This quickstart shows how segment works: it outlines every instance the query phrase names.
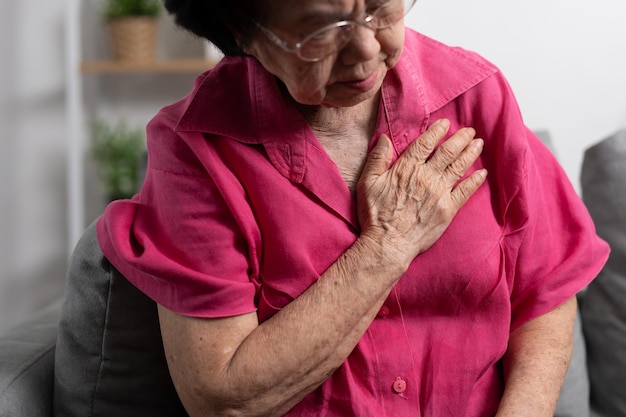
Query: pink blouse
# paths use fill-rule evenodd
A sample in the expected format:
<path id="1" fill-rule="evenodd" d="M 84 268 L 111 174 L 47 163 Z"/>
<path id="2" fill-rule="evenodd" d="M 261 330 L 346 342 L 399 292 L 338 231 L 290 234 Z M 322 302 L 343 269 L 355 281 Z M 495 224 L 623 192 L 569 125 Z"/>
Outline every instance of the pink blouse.
<path id="1" fill-rule="evenodd" d="M 488 180 L 460 211 L 442 237 L 429 249 L 417 257 L 390 295 L 378 315 L 345 363 L 321 386 L 290 411 L 287 416 L 394 416 L 494 416 L 504 387 L 501 362 L 511 331 L 572 297 L 596 276 L 608 256 L 608 246 L 596 236 L 590 216 L 559 165 L 544 145 L 524 125 L 517 103 L 505 79 L 494 66 L 471 52 L 446 46 L 408 29 L 403 56 L 384 81 L 375 139 L 384 132 L 392 139 L 397 157 L 433 121 L 445 117 L 452 121 L 451 132 L 472 125 L 485 141 L 484 152 L 472 169 L 488 168 Z M 98 222 L 98 236 L 103 253 L 121 273 L 156 302 L 181 314 L 200 317 L 223 317 L 256 311 L 261 321 L 265 321 L 309 287 L 360 236 L 354 200 L 339 171 L 298 111 L 281 95 L 277 81 L 252 58 L 228 58 L 199 77 L 189 96 L 162 110 L 148 125 L 149 168 L 142 191 L 131 200 L 112 203 Z"/>

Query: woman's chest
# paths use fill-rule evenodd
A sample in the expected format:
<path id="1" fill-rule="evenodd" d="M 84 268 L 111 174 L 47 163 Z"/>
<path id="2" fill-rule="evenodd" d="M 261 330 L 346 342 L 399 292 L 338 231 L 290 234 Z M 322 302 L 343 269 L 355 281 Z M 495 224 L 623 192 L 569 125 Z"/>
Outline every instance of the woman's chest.
<path id="1" fill-rule="evenodd" d="M 337 168 L 349 190 L 354 195 L 356 189 L 356 185 L 360 177 L 361 173 L 366 161 L 371 140 L 367 132 L 360 132 L 356 131 L 342 136 L 339 140 L 336 135 L 327 139 L 324 135 L 317 134 L 320 143 L 329 157 Z"/>
<path id="2" fill-rule="evenodd" d="M 259 259 L 260 287 L 259 308 L 261 316 L 270 316 L 303 292 L 319 278 L 354 242 L 358 237 L 359 230 L 333 209 L 301 187 L 296 187 L 274 196 L 271 200 L 258 195 L 251 201 L 256 207 L 258 227 L 262 237 L 261 259 Z M 483 187 L 460 211 L 442 237 L 430 248 L 416 258 L 398 286 L 398 295 L 412 307 L 431 314 L 454 314 L 453 309 L 475 306 L 487 299 L 496 286 L 506 282 L 503 272 L 501 247 L 502 228 L 493 214 L 489 187 Z M 347 196 L 352 207 L 356 210 L 354 199 Z"/>

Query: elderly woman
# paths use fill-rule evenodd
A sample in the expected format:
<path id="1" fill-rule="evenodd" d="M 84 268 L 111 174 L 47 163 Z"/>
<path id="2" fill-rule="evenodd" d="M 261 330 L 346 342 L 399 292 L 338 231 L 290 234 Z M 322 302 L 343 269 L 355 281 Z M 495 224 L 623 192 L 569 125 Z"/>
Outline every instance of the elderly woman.
<path id="1" fill-rule="evenodd" d="M 442 44 L 405 28 L 403 19 L 415 0 L 166 0 L 166 5 L 179 24 L 219 46 L 226 56 L 214 69 L 201 74 L 189 96 L 161 111 L 148 126 L 149 166 L 143 189 L 132 201 L 113 202 L 97 224 L 101 251 L 120 272 L 158 304 L 164 346 L 175 387 L 190 416 L 437 416 L 552 416 L 570 356 L 576 293 L 592 280 L 607 258 L 607 246 L 597 238 L 589 216 L 557 162 L 525 126 L 510 88 L 496 68 L 474 53 Z"/>

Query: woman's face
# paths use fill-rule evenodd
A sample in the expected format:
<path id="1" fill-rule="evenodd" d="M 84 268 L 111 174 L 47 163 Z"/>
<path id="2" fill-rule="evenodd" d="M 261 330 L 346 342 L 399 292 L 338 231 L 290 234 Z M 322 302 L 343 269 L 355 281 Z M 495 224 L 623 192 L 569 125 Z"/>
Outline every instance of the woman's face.
<path id="1" fill-rule="evenodd" d="M 355 105 L 375 96 L 379 90 L 387 71 L 396 64 L 400 56 L 404 40 L 404 24 L 402 19 L 397 23 L 387 28 L 376 31 L 360 25 L 355 29 L 353 38 L 339 51 L 317 62 L 304 62 L 294 53 L 286 52 L 272 42 L 262 31 L 258 31 L 255 37 L 247 47 L 246 52 L 256 57 L 267 70 L 279 78 L 284 83 L 293 99 L 302 104 L 332 107 L 345 107 Z M 324 26 L 342 20 L 351 20 L 362 21 L 365 17 L 368 4 L 372 0 L 264 0 L 261 6 L 268 16 L 262 24 L 290 45 L 294 45 L 311 33 Z"/>

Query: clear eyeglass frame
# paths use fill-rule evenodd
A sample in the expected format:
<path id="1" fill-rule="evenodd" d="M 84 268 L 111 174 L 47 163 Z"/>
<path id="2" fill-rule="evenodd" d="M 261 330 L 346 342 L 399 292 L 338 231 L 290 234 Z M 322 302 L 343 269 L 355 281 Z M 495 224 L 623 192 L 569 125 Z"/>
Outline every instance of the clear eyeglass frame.
<path id="1" fill-rule="evenodd" d="M 354 36 L 354 30 L 360 25 L 376 31 L 387 28 L 399 22 L 412 8 L 417 0 L 387 0 L 368 13 L 362 21 L 344 20 L 332 23 L 321 28 L 304 37 L 301 41 L 292 46 L 286 41 L 255 20 L 254 23 L 258 28 L 273 43 L 286 52 L 295 54 L 302 60 L 308 62 L 317 62 L 342 49 Z M 402 7 L 393 8 L 401 3 Z"/>

